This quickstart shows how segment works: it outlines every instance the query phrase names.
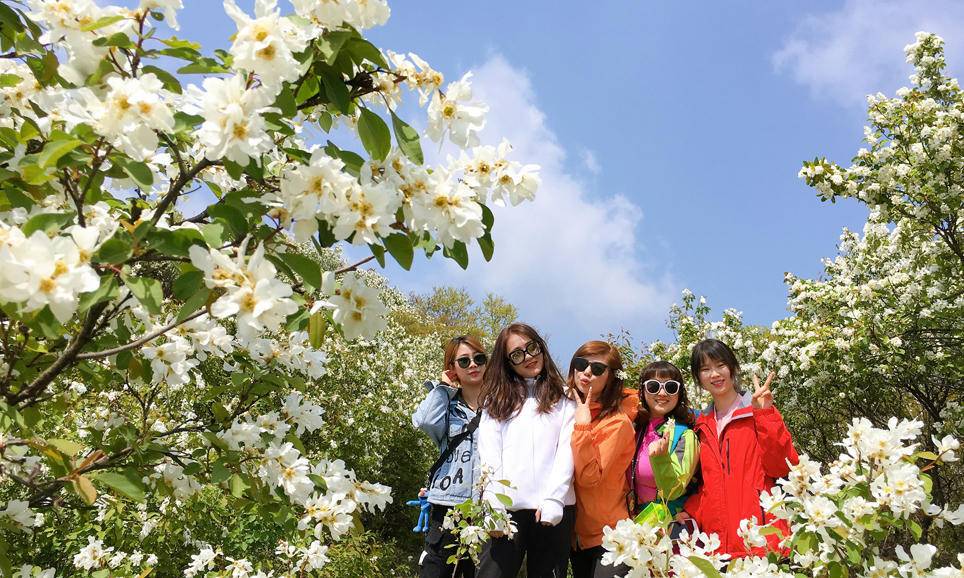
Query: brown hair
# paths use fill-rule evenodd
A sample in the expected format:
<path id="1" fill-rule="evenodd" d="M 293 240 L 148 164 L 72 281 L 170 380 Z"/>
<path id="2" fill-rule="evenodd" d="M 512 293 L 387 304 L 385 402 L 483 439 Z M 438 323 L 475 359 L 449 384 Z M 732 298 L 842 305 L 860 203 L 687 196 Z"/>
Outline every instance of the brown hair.
<path id="1" fill-rule="evenodd" d="M 520 411 L 526 399 L 527 389 L 524 378 L 518 375 L 508 359 L 507 341 L 510 335 L 516 334 L 535 342 L 541 347 L 543 358 L 543 369 L 536 378 L 536 395 L 539 413 L 548 413 L 557 402 L 565 396 L 564 381 L 557 367 L 550 356 L 545 342 L 535 329 L 526 324 L 517 322 L 509 325 L 502 329 L 495 342 L 491 358 L 484 371 L 480 405 L 487 410 L 491 417 L 499 421 L 506 421 Z"/>
<path id="2" fill-rule="evenodd" d="M 443 361 L 445 370 L 451 369 L 455 363 L 456 353 L 460 345 L 466 344 L 477 352 L 485 353 L 486 351 L 480 339 L 476 335 L 463 335 L 455 337 L 448 341 L 444 349 L 444 354 Z"/>
<path id="3" fill-rule="evenodd" d="M 702 365 L 709 360 L 721 362 L 729 369 L 731 379 L 737 392 L 742 392 L 742 386 L 740 380 L 740 365 L 732 349 L 720 340 L 714 339 L 704 339 L 696 344 L 691 352 L 690 369 L 696 385 L 702 387 L 699 375 Z"/>
<path id="4" fill-rule="evenodd" d="M 574 375 L 575 371 L 573 363 L 576 357 L 595 356 L 605 356 L 605 364 L 609 367 L 607 382 L 599 401 L 602 407 L 596 419 L 602 419 L 608 415 L 620 410 L 621 404 L 626 396 L 623 391 L 623 381 L 617 375 L 623 368 L 621 357 L 616 347 L 604 341 L 593 340 L 585 343 L 576 350 L 568 370 L 567 384 L 576 394 L 582 397 L 575 385 Z"/>
<path id="5" fill-rule="evenodd" d="M 650 418 L 650 410 L 646 403 L 644 383 L 650 379 L 667 380 L 677 380 L 680 384 L 677 404 L 669 415 L 678 423 L 687 425 L 692 428 L 695 424 L 695 417 L 690 407 L 682 372 L 678 367 L 667 361 L 656 361 L 646 366 L 640 375 L 639 384 L 640 409 L 637 415 L 637 428 L 639 432 L 644 432 Z"/>

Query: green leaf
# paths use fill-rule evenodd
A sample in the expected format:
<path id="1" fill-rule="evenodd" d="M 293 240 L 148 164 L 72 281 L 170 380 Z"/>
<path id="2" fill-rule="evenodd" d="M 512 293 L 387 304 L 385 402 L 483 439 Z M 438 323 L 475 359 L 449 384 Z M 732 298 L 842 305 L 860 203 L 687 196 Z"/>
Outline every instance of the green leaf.
<path id="1" fill-rule="evenodd" d="M 92 505 L 96 499 L 97 495 L 97 492 L 90 480 L 85 476 L 81 475 L 74 479 L 72 484 L 75 491 L 87 505 Z"/>
<path id="2" fill-rule="evenodd" d="M 294 272 L 313 290 L 320 289 L 322 282 L 322 272 L 319 264 L 308 258 L 296 253 L 284 253 L 283 258 Z"/>
<path id="3" fill-rule="evenodd" d="M 106 37 L 102 37 L 98 38 L 93 41 L 93 46 L 105 47 L 105 46 L 125 48 L 133 48 L 134 45 L 131 39 L 124 32 L 118 32 Z"/>
<path id="4" fill-rule="evenodd" d="M 160 282 L 154 279 L 141 277 L 140 278 L 130 277 L 125 277 L 124 282 L 135 296 L 148 310 L 152 314 L 160 314 L 162 311 L 161 305 L 163 300 L 163 295 L 162 286 Z"/>
<path id="5" fill-rule="evenodd" d="M 722 578 L 722 577 L 718 570 L 706 559 L 697 555 L 693 555 L 686 558 L 694 565 L 708 578 Z"/>
<path id="6" fill-rule="evenodd" d="M 936 461 L 939 457 L 936 453 L 928 451 L 922 451 L 914 454 L 913 458 L 911 458 L 915 460 L 919 459 L 923 459 L 929 461 Z"/>
<path id="7" fill-rule="evenodd" d="M 220 220 L 216 222 L 208 223 L 201 225 L 200 229 L 205 242 L 211 247 L 220 247 L 224 245 L 225 241 L 231 238 L 230 234 L 228 233 L 226 224 Z"/>
<path id="8" fill-rule="evenodd" d="M 849 572 L 846 567 L 835 561 L 832 561 L 828 566 L 829 574 L 830 578 L 844 578 L 849 576 Z"/>
<path id="9" fill-rule="evenodd" d="M 65 329 L 63 325 L 54 315 L 48 306 L 38 311 L 32 321 L 35 326 L 39 328 L 44 337 L 51 340 L 56 339 L 65 333 Z"/>
<path id="10" fill-rule="evenodd" d="M 482 222 L 485 228 L 486 232 L 490 232 L 494 224 L 494 215 L 490 208 L 484 204 L 481 204 L 482 212 Z"/>
<path id="11" fill-rule="evenodd" d="M 124 159 L 114 159 L 140 188 L 149 190 L 153 183 L 153 174 L 146 163 Z"/>
<path id="12" fill-rule="evenodd" d="M 383 269 L 385 266 L 385 248 L 380 245 L 370 244 L 369 246 L 371 250 L 373 255 L 378 263 Z"/>
<path id="13" fill-rule="evenodd" d="M 125 19 L 125 15 L 114 15 L 100 18 L 82 27 L 80 31 L 89 32 L 107 26 Z"/>
<path id="14" fill-rule="evenodd" d="M 496 497 L 501 503 L 507 507 L 511 507 L 513 503 L 512 499 L 508 496 L 500 493 L 495 493 Z"/>
<path id="15" fill-rule="evenodd" d="M 923 532 L 923 530 L 919 523 L 912 519 L 908 519 L 907 524 L 909 528 L 917 540 L 921 539 Z"/>
<path id="16" fill-rule="evenodd" d="M 211 205 L 207 208 L 209 216 L 222 220 L 229 225 L 233 233 L 238 236 L 244 236 L 248 231 L 248 224 L 244 213 L 236 207 L 223 203 Z"/>
<path id="17" fill-rule="evenodd" d="M 24 235 L 28 237 L 38 230 L 48 234 L 61 231 L 68 224 L 72 222 L 74 215 L 69 213 L 42 213 L 32 217 L 25 223 L 21 229 Z"/>
<path id="18" fill-rule="evenodd" d="M 227 68 L 222 65 L 212 58 L 203 57 L 177 70 L 178 74 L 219 74 L 231 72 Z"/>
<path id="19" fill-rule="evenodd" d="M 301 105 L 319 93 L 320 89 L 320 84 L 316 76 L 307 76 L 297 91 L 296 100 L 297 105 Z"/>
<path id="20" fill-rule="evenodd" d="M 57 438 L 49 439 L 45 441 L 66 455 L 73 457 L 83 450 L 85 446 L 82 444 L 69 440 Z"/>
<path id="21" fill-rule="evenodd" d="M 210 295 L 210 290 L 206 288 L 201 289 L 190 296 L 179 311 L 177 315 L 177 321 L 182 321 L 206 304 Z"/>
<path id="22" fill-rule="evenodd" d="M 410 270 L 414 259 L 414 248 L 411 240 L 407 235 L 396 233 L 390 235 L 383 240 L 385 247 L 403 269 Z"/>
<path id="23" fill-rule="evenodd" d="M 369 109 L 362 107 L 357 126 L 358 134 L 367 152 L 374 158 L 378 160 L 384 160 L 391 149 L 391 139 L 388 127 L 381 117 L 376 114 Z"/>
<path id="24" fill-rule="evenodd" d="M 349 114 L 351 99 L 349 89 L 341 74 L 330 68 L 326 68 L 322 70 L 321 75 L 326 96 L 329 101 L 334 104 L 337 110 L 343 114 Z"/>
<path id="25" fill-rule="evenodd" d="M 328 323 L 327 317 L 323 311 L 320 310 L 310 316 L 308 326 L 309 343 L 313 348 L 318 349 L 322 347 Z"/>
<path id="26" fill-rule="evenodd" d="M 92 260 L 97 263 L 118 264 L 125 262 L 132 257 L 133 251 L 130 235 L 121 228 L 115 235 L 103 243 L 93 255 Z"/>
<path id="27" fill-rule="evenodd" d="M 116 298 L 119 294 L 119 285 L 116 278 L 113 274 L 108 274 L 101 277 L 101 282 L 99 287 L 93 291 L 81 294 L 78 312 L 82 313 L 86 311 L 95 304 Z"/>
<path id="28" fill-rule="evenodd" d="M 186 300 L 196 293 L 202 288 L 204 276 L 203 272 L 198 270 L 192 270 L 184 273 L 175 280 L 172 287 L 174 296 L 181 300 Z"/>
<path id="29" fill-rule="evenodd" d="M 459 241 L 454 241 L 452 247 L 446 247 L 443 253 L 446 257 L 452 258 L 463 270 L 467 269 L 469 260 L 467 248 L 463 242 Z"/>
<path id="30" fill-rule="evenodd" d="M 413 162 L 420 165 L 424 163 L 424 158 L 417 131 L 397 116 L 394 111 L 391 111 L 392 122 L 395 135 L 396 141 L 400 150 Z"/>
<path id="31" fill-rule="evenodd" d="M 388 64 L 379 50 L 374 45 L 360 37 L 353 37 L 350 40 L 346 49 L 350 52 L 353 60 L 359 64 L 366 60 L 373 63 L 382 68 L 389 68 Z"/>
<path id="32" fill-rule="evenodd" d="M 116 472 L 104 472 L 97 475 L 95 480 L 108 486 L 120 493 L 136 501 L 143 501 L 145 498 L 145 488 L 141 480 L 141 477 L 135 469 L 131 468 Z"/>
<path id="33" fill-rule="evenodd" d="M 21 81 L 21 76 L 14 74 L 0 74 L 0 88 L 5 88 L 12 87 L 18 85 Z"/>
<path id="34" fill-rule="evenodd" d="M 232 495 L 236 498 L 240 498 L 243 496 L 244 490 L 250 487 L 249 485 L 244 482 L 240 475 L 236 474 L 232 474 L 230 481 L 230 486 Z"/>
<path id="35" fill-rule="evenodd" d="M 230 478 L 231 473 L 220 460 L 212 464 L 212 469 L 210 477 L 210 482 L 216 484 L 224 481 Z"/>
<path id="36" fill-rule="evenodd" d="M 165 70 L 155 66 L 149 65 L 141 67 L 142 73 L 153 73 L 162 83 L 167 90 L 178 94 L 182 94 L 182 88 L 180 83 L 175 76 Z"/>
<path id="37" fill-rule="evenodd" d="M 487 262 L 490 261 L 494 253 L 494 242 L 490 233 L 486 233 L 486 234 L 478 239 L 478 243 L 482 252 L 484 258 Z"/>
<path id="38" fill-rule="evenodd" d="M 333 65 L 339 52 L 347 40 L 353 36 L 353 32 L 336 30 L 334 31 L 326 32 L 321 39 L 319 47 L 327 65 Z"/>

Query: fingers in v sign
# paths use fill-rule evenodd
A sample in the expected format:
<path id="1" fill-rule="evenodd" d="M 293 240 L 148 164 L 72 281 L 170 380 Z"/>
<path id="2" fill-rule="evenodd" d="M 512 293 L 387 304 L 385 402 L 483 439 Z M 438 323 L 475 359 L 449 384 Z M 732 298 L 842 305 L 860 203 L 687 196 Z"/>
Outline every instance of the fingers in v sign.
<path id="1" fill-rule="evenodd" d="M 752 404 L 754 408 L 761 409 L 767 409 L 773 406 L 773 395 L 770 386 L 775 376 L 775 372 L 770 371 L 762 387 L 758 377 L 755 373 L 752 377 L 754 388 L 754 392 L 752 396 Z"/>
<path id="2" fill-rule="evenodd" d="M 589 406 L 592 394 L 592 387 L 590 386 L 587 392 L 584 401 L 578 393 L 578 389 L 575 393 L 576 410 L 574 416 L 575 420 L 575 424 L 587 424 L 591 423 L 592 418 Z"/>
<path id="3" fill-rule="evenodd" d="M 649 446 L 649 456 L 668 454 L 674 428 L 665 427 L 665 431 L 661 437 L 654 441 Z"/>

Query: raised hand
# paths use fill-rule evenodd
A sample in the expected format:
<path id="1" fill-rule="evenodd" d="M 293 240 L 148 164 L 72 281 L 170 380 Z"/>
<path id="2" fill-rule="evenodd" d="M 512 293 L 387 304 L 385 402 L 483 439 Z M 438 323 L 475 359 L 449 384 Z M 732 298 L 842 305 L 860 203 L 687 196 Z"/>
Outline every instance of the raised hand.
<path id="1" fill-rule="evenodd" d="M 754 392 L 752 396 L 752 407 L 759 409 L 767 409 L 773 406 L 773 395 L 771 391 L 770 386 L 775 376 L 775 372 L 771 371 L 768 375 L 762 387 L 756 374 L 753 375 Z"/>
<path id="2" fill-rule="evenodd" d="M 444 384 L 453 387 L 459 387 L 460 385 L 456 374 L 454 370 L 446 370 L 442 372 L 440 381 Z"/>
<path id="3" fill-rule="evenodd" d="M 665 427 L 664 435 L 649 444 L 648 450 L 649 456 L 668 454 L 674 428 L 670 427 Z"/>
<path id="4" fill-rule="evenodd" d="M 587 393 L 584 401 L 582 401 L 577 391 L 574 392 L 574 396 L 576 404 L 576 408 L 574 416 L 575 420 L 575 424 L 590 424 L 592 420 L 591 412 L 589 406 L 592 394 L 592 386 L 590 386 Z"/>

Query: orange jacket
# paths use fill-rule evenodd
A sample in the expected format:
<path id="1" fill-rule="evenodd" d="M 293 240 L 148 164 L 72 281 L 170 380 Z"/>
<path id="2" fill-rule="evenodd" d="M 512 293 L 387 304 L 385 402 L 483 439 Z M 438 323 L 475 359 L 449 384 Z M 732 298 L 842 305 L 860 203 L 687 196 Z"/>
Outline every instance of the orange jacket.
<path id="1" fill-rule="evenodd" d="M 626 472 L 631 462 L 635 448 L 635 437 L 633 424 L 639 405 L 637 390 L 626 388 L 621 410 L 597 420 L 600 407 L 596 402 L 590 402 L 590 411 L 593 418 L 592 424 L 575 424 L 571 440 L 574 462 L 574 483 L 577 507 L 573 547 L 581 550 L 601 545 L 604 526 L 615 526 L 619 520 L 630 517 L 626 499 L 629 488 Z"/>

